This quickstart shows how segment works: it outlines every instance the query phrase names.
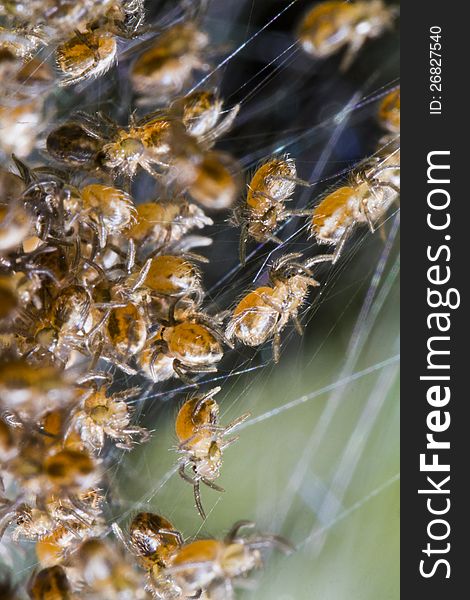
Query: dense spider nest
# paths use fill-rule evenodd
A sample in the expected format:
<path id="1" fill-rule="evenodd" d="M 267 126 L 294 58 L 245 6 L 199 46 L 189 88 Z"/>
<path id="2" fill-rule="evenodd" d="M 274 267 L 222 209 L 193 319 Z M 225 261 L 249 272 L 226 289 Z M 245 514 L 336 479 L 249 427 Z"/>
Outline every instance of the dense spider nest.
<path id="1" fill-rule="evenodd" d="M 343 260 L 358 229 L 384 233 L 383 223 L 396 207 L 400 189 L 400 90 L 394 82 L 366 95 L 340 92 L 332 114 L 312 123 L 311 82 L 318 86 L 316 99 L 331 98 L 330 80 L 322 70 L 325 60 L 338 81 L 393 29 L 398 10 L 380 1 L 286 3 L 271 14 L 242 12 L 232 37 L 219 2 L 147 2 L 143 0 L 14 0 L 0 2 L 0 113 L 2 169 L 0 173 L 0 394 L 1 534 L 7 547 L 16 548 L 24 567 L 36 560 L 35 567 L 15 586 L 6 578 L 1 598 L 76 599 L 192 598 L 231 599 L 253 570 L 262 567 L 271 549 L 290 554 L 293 544 L 276 533 L 258 532 L 251 521 L 237 521 L 224 537 L 198 536 L 199 522 L 207 517 L 200 488 L 224 492 L 218 482 L 225 450 L 238 442 L 237 429 L 246 425 L 250 411 L 225 421 L 219 407 L 218 368 L 233 375 L 253 357 L 254 349 L 269 348 L 267 362 L 282 363 L 283 338 L 293 328 L 303 334 L 302 319 L 331 270 Z M 140 416 L 148 399 L 164 395 L 180 405 L 176 417 L 175 469 L 194 491 L 193 530 L 182 533 L 165 516 L 136 510 L 127 524 L 115 516 L 124 513 L 108 472 L 122 452 L 151 440 L 156 424 Z M 350 117 L 368 107 L 372 133 L 362 149 L 327 176 L 322 152 L 312 174 L 299 167 L 297 156 L 316 135 L 327 153 Z M 298 55 L 303 78 L 288 73 L 282 85 L 273 74 Z M 283 36 L 257 41 L 278 24 Z M 262 51 L 264 67 L 252 66 Z M 334 131 L 329 142 L 320 137 Z"/>

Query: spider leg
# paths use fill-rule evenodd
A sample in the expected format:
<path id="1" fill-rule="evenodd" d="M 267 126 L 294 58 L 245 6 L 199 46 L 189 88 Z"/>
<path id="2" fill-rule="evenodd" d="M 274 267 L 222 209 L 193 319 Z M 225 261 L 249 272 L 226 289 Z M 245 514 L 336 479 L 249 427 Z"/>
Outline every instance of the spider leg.
<path id="1" fill-rule="evenodd" d="M 367 40 L 367 36 L 354 35 L 352 38 L 340 63 L 340 70 L 343 74 L 349 69 L 360 50 L 366 41 Z"/>
<path id="2" fill-rule="evenodd" d="M 292 209 L 294 210 L 285 211 L 284 214 L 286 217 L 297 216 L 312 216 L 314 213 L 314 209 Z"/>
<path id="3" fill-rule="evenodd" d="M 126 260 L 126 269 L 128 273 L 130 273 L 135 264 L 135 259 L 136 255 L 135 244 L 133 238 L 129 239 L 129 245 Z"/>
<path id="4" fill-rule="evenodd" d="M 274 175 L 269 178 L 272 180 L 283 181 L 292 182 L 298 185 L 300 185 L 306 187 L 311 187 L 313 184 L 307 181 L 300 179 L 296 177 L 280 176 L 274 176 Z"/>
<path id="5" fill-rule="evenodd" d="M 193 488 L 194 492 L 194 498 L 196 506 L 197 509 L 202 519 L 204 520 L 206 519 L 206 515 L 203 508 L 201 500 L 200 491 L 200 485 L 198 480 L 194 484 Z"/>
<path id="6" fill-rule="evenodd" d="M 278 259 L 274 262 L 272 266 L 272 270 L 274 271 L 278 269 L 287 263 L 291 262 L 294 259 L 298 259 L 302 257 L 302 253 L 298 252 L 292 252 L 294 253 L 289 253 Z"/>
<path id="7" fill-rule="evenodd" d="M 229 110 L 227 115 L 210 131 L 206 135 L 202 136 L 201 141 L 203 145 L 209 148 L 212 146 L 217 139 L 229 130 L 234 120 L 238 113 L 240 108 L 239 103 Z"/>
<path id="8" fill-rule="evenodd" d="M 251 416 L 251 412 L 246 412 L 239 417 L 234 420 L 225 427 L 223 431 L 225 436 L 226 435 L 232 431 Z"/>
<path id="9" fill-rule="evenodd" d="M 192 372 L 196 374 L 201 373 L 207 373 L 216 372 L 217 368 L 212 366 L 206 365 L 194 365 L 190 367 L 187 366 L 177 359 L 173 359 L 173 368 L 175 372 L 181 380 L 185 383 L 189 385 L 195 385 L 194 380 L 188 377 L 187 373 Z"/>
<path id="10" fill-rule="evenodd" d="M 280 331 L 276 330 L 273 337 L 272 345 L 273 353 L 273 357 L 274 363 L 278 364 L 280 357 Z"/>
<path id="11" fill-rule="evenodd" d="M 241 226 L 240 232 L 239 249 L 239 256 L 241 265 L 244 266 L 246 262 L 246 248 L 248 241 L 248 229 L 246 221 L 244 221 Z"/>
<path id="12" fill-rule="evenodd" d="M 352 224 L 347 226 L 339 241 L 336 246 L 335 250 L 332 256 L 332 262 L 333 266 L 337 262 L 351 233 L 353 229 L 355 223 Z"/>
<path id="13" fill-rule="evenodd" d="M 279 245 L 281 245 L 283 244 L 283 240 L 278 237 L 274 235 L 268 235 L 266 239 L 269 241 L 271 241 Z"/>
<path id="14" fill-rule="evenodd" d="M 209 259 L 208 259 L 204 256 L 196 253 L 190 252 L 185 252 L 182 256 L 183 256 L 183 258 L 198 262 L 207 263 L 209 263 Z"/>
<path id="15" fill-rule="evenodd" d="M 216 395 L 221 389 L 220 385 L 210 390 L 201 396 L 195 406 L 192 412 L 192 418 L 194 419 L 197 415 L 201 409 L 203 405 L 207 399 L 211 399 L 214 395 Z"/>
<path id="16" fill-rule="evenodd" d="M 95 335 L 105 324 L 109 317 L 111 313 L 112 308 L 108 308 L 103 315 L 99 320 L 97 324 L 92 327 L 92 328 L 88 333 L 88 338 L 92 340 Z M 87 347 L 89 347 L 88 341 L 87 343 Z"/>
<path id="17" fill-rule="evenodd" d="M 255 523 L 253 521 L 245 520 L 240 520 L 234 524 L 227 534 L 224 539 L 225 542 L 230 543 L 236 539 L 238 534 L 240 530 L 244 528 L 248 528 L 252 529 L 255 527 Z"/>
<path id="18" fill-rule="evenodd" d="M 104 360 L 112 364 L 123 371 L 124 372 L 129 375 L 136 375 L 137 373 L 136 369 L 133 368 L 117 358 L 116 356 L 102 356 L 103 360 Z"/>
<path id="19" fill-rule="evenodd" d="M 370 212 L 366 206 L 365 205 L 363 211 L 367 220 L 368 226 L 371 233 L 374 233 L 375 231 L 375 227 L 373 222 L 371 216 Z"/>
<path id="20" fill-rule="evenodd" d="M 104 249 L 106 245 L 107 239 L 107 231 L 104 223 L 103 216 L 99 213 L 98 220 L 98 234 L 100 245 L 101 248 Z"/>
<path id="21" fill-rule="evenodd" d="M 397 193 L 397 194 L 401 194 L 401 188 L 391 182 L 377 182 L 374 184 L 378 187 L 383 188 L 387 188 L 391 189 Z"/>
<path id="22" fill-rule="evenodd" d="M 212 489 L 221 493 L 225 492 L 224 488 L 221 487 L 209 480 L 203 477 L 202 476 L 201 480 L 204 484 Z"/>
<path id="23" fill-rule="evenodd" d="M 295 551 L 295 547 L 287 540 L 281 536 L 273 535 L 263 535 L 251 540 L 248 540 L 245 542 L 248 547 L 255 549 L 259 548 L 263 548 L 276 547 L 285 554 L 289 554 Z"/>
<path id="24" fill-rule="evenodd" d="M 318 255 L 309 259 L 305 260 L 304 266 L 308 268 L 316 264 L 325 262 L 332 261 L 334 257 L 334 253 L 330 254 L 326 254 Z"/>
<path id="25" fill-rule="evenodd" d="M 183 480 L 192 485 L 195 485 L 196 480 L 186 473 L 185 468 L 187 463 L 183 463 L 179 466 L 178 473 Z"/>
<path id="26" fill-rule="evenodd" d="M 176 359 L 174 359 L 173 364 L 173 369 L 178 377 L 186 384 L 189 385 L 193 385 L 194 381 L 189 377 L 188 378 L 187 372 L 182 366 L 181 362 Z"/>
<path id="27" fill-rule="evenodd" d="M 178 531 L 164 528 L 159 529 L 160 534 L 161 533 L 168 536 L 174 537 L 179 545 L 183 545 L 184 541 L 182 534 Z"/>
<path id="28" fill-rule="evenodd" d="M 235 436 L 219 444 L 220 450 L 223 451 L 231 445 L 237 441 L 238 441 L 239 437 L 240 436 Z"/>
<path id="29" fill-rule="evenodd" d="M 143 285 L 144 282 L 148 274 L 149 270 L 151 266 L 151 259 L 148 259 L 142 268 L 134 284 L 131 289 L 131 291 L 135 291 L 136 290 Z"/>
<path id="30" fill-rule="evenodd" d="M 29 167 L 14 154 L 12 154 L 12 160 L 13 160 L 21 178 L 26 184 L 30 184 L 32 182 L 37 180 L 37 178 Z M 28 187 L 23 193 L 27 193 Z"/>
<path id="31" fill-rule="evenodd" d="M 160 354 L 168 350 L 167 343 L 162 340 L 160 340 L 154 344 L 153 348 L 153 352 L 151 358 L 149 367 L 150 369 L 151 376 L 154 381 L 157 381 L 157 375 L 155 369 L 155 364 Z"/>
<path id="32" fill-rule="evenodd" d="M 291 315 L 294 325 L 299 335 L 302 336 L 303 334 L 303 328 L 299 319 L 298 315 Z"/>
<path id="33" fill-rule="evenodd" d="M 158 180 L 162 177 L 162 175 L 156 171 L 152 167 L 147 160 L 144 160 L 140 162 L 141 167 L 154 178 Z M 165 168 L 169 168 L 170 165 L 167 164 L 159 161 L 152 161 L 156 164 Z"/>

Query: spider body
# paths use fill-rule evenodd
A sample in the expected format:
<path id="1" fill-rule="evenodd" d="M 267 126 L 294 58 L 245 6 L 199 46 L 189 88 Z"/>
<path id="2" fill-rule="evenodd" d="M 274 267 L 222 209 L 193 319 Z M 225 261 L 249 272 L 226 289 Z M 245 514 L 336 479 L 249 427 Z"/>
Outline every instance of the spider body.
<path id="1" fill-rule="evenodd" d="M 240 259 L 243 264 L 245 260 L 246 246 L 249 237 L 261 243 L 269 241 L 282 243 L 275 235 L 275 231 L 280 223 L 286 220 L 289 216 L 310 214 L 311 211 L 287 210 L 286 203 L 291 200 L 297 183 L 306 184 L 297 178 L 297 172 L 294 160 L 287 155 L 272 158 L 265 162 L 256 170 L 247 187 L 246 201 L 233 212 L 233 223 L 241 225 L 240 248 Z"/>
<path id="2" fill-rule="evenodd" d="M 396 12 L 395 8 L 386 6 L 382 0 L 359 0 L 347 3 L 336 0 L 328 0 L 315 5 L 304 17 L 298 29 L 298 38 L 304 50 L 313 57 L 321 59 L 329 57 L 346 47 L 340 68 L 344 71 L 350 67 L 363 45 L 368 39 L 377 38 L 386 30 L 392 27 Z"/>
<path id="3" fill-rule="evenodd" d="M 134 90 L 146 101 L 153 97 L 162 100 L 166 100 L 179 93 L 190 79 L 195 70 L 205 68 L 203 54 L 209 43 L 208 36 L 197 28 L 195 24 L 188 22 L 177 24 L 168 29 L 157 38 L 155 44 L 141 54 L 134 63 L 131 72 L 131 80 Z"/>
<path id="4" fill-rule="evenodd" d="M 161 255 L 152 259 L 144 284 L 151 292 L 157 296 L 170 296 L 175 298 L 194 295 L 198 298 L 202 298 L 203 294 L 201 283 L 201 273 L 194 263 L 184 256 L 172 255 Z"/>
<path id="5" fill-rule="evenodd" d="M 306 300 L 310 287 L 319 285 L 313 277 L 309 267 L 316 262 L 321 262 L 316 258 L 301 263 L 297 260 L 302 256 L 295 253 L 285 256 L 274 263 L 270 270 L 270 285 L 260 287 L 244 296 L 236 306 L 226 330 L 227 339 L 236 339 L 246 345 L 257 347 L 273 337 L 273 349 L 274 361 L 278 363 L 280 348 L 280 333 L 289 321 L 293 320 L 299 333 L 303 331 L 298 320 L 298 311 Z"/>
<path id="6" fill-rule="evenodd" d="M 174 376 L 187 379 L 186 373 L 203 373 L 216 371 L 216 364 L 223 358 L 223 350 L 217 334 L 214 330 L 206 325 L 190 319 L 173 325 L 163 326 L 140 355 L 139 359 L 144 373 L 154 381 L 162 381 Z"/>
<path id="7" fill-rule="evenodd" d="M 33 600 L 72 600 L 72 591 L 65 572 L 61 566 L 56 565 L 43 569 L 33 576 L 29 588 L 29 597 Z"/>
<path id="8" fill-rule="evenodd" d="M 126 357 L 139 353 L 144 347 L 147 336 L 147 320 L 139 307 L 132 303 L 111 309 L 106 324 L 105 330 L 107 338 L 119 355 Z"/>
<path id="9" fill-rule="evenodd" d="M 109 70 L 116 60 L 117 54 L 117 43 L 116 39 L 110 32 L 97 30 L 84 33 L 77 32 L 72 38 L 57 47 L 56 54 L 56 59 L 59 69 L 63 72 L 65 76 L 60 83 L 63 86 L 74 84 L 89 78 L 95 78 L 100 76 Z"/>
<path id="10" fill-rule="evenodd" d="M 139 245 L 150 246 L 154 248 L 164 248 L 180 241 L 193 229 L 201 229 L 207 225 L 213 225 L 212 219 L 204 214 L 203 210 L 196 205 L 188 202 L 181 198 L 175 201 L 143 203 L 137 206 L 136 222 L 128 232 L 128 237 L 134 239 Z M 211 242 L 210 238 L 201 238 L 201 244 L 206 241 Z"/>

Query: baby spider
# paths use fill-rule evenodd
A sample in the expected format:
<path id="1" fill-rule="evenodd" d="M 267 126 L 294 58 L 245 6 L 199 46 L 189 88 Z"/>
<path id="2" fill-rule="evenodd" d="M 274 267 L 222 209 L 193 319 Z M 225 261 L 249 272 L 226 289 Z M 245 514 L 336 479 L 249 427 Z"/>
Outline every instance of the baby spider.
<path id="1" fill-rule="evenodd" d="M 23 437 L 22 444 L 19 454 L 10 461 L 4 468 L 7 473 L 16 480 L 23 494 L 38 508 L 47 510 L 49 501 L 54 498 L 62 498 L 64 504 L 73 504 L 77 502 L 76 498 L 95 487 L 100 479 L 99 462 L 91 457 L 85 450 L 76 450 L 69 447 L 63 447 L 61 438 L 47 432 L 28 431 Z M 89 524 L 76 513 L 76 527 L 89 528 Z M 66 531 L 68 519 L 60 519 L 65 522 L 64 527 Z"/>
<path id="2" fill-rule="evenodd" d="M 140 564 L 145 570 L 151 570 L 156 566 L 161 567 L 166 566 L 168 557 L 183 543 L 183 539 L 181 535 L 173 526 L 170 521 L 159 515 L 146 512 L 140 512 L 134 516 L 129 526 L 129 542 L 126 541 L 119 526 L 113 524 L 113 530 L 119 538 L 131 552 L 137 556 Z"/>
<path id="3" fill-rule="evenodd" d="M 73 401 L 77 395 L 77 391 L 64 373 L 55 366 L 44 364 L 31 364 L 24 358 L 7 358 L 3 357 L 0 361 L 0 409 L 17 415 L 19 419 L 27 421 L 38 419 L 47 412 Z"/>
<path id="4" fill-rule="evenodd" d="M 111 600 L 150 600 L 150 596 L 145 590 L 145 582 L 143 574 L 137 571 L 129 561 L 127 556 L 112 545 L 108 541 L 96 538 L 92 538 L 82 542 L 75 555 L 76 561 L 75 566 L 78 570 L 80 578 L 85 584 L 87 598 Z"/>
<path id="5" fill-rule="evenodd" d="M 130 75 L 133 88 L 141 98 L 141 103 L 146 103 L 158 101 L 166 101 L 180 92 L 190 79 L 194 71 L 207 68 L 202 56 L 209 43 L 208 35 L 201 31 L 192 22 L 176 23 L 157 37 L 153 45 L 139 56 L 132 67 Z"/>
<path id="6" fill-rule="evenodd" d="M 49 155 L 57 161 L 67 166 L 85 168 L 91 170 L 97 170 L 99 166 L 96 162 L 96 158 L 101 148 L 103 143 L 100 137 L 91 133 L 77 120 L 68 122 L 52 130 L 47 136 L 46 145 Z"/>
<path id="7" fill-rule="evenodd" d="M 47 498 L 42 509 L 25 503 L 16 504 L 8 517 L 8 523 L 5 524 L 4 529 L 9 525 L 14 524 L 14 528 L 10 537 L 15 541 L 23 540 L 38 541 L 45 539 L 54 531 L 63 526 L 77 527 L 79 525 L 102 529 L 103 522 L 101 517 L 103 496 L 96 490 L 88 490 L 70 499 L 54 496 Z M 2 532 L 0 529 L 0 537 Z"/>
<path id="8" fill-rule="evenodd" d="M 223 210 L 232 207 L 240 188 L 238 175 L 239 167 L 229 154 L 218 151 L 201 152 L 196 150 L 188 155 L 175 157 L 172 164 L 173 177 L 181 188 L 187 191 L 194 200 L 209 210 Z"/>
<path id="9" fill-rule="evenodd" d="M 121 127 L 99 112 L 97 118 L 82 114 L 81 117 L 89 134 L 102 139 L 102 146 L 96 158 L 97 165 L 110 172 L 114 178 L 119 175 L 132 179 L 140 167 L 157 179 L 161 174 L 155 171 L 155 167 L 167 170 L 176 151 L 176 144 L 184 144 L 185 136 L 183 125 L 175 120 L 168 119 L 161 115 L 148 115 L 137 121 L 131 116 L 128 127 Z"/>
<path id="10" fill-rule="evenodd" d="M 174 303 L 179 299 L 194 299 L 193 305 L 197 306 L 201 303 L 203 296 L 203 289 L 201 283 L 201 273 L 193 261 L 198 260 L 206 262 L 204 257 L 190 253 L 182 255 L 161 255 L 147 259 L 142 267 L 138 265 L 134 268 L 133 257 L 135 253 L 132 238 L 125 266 L 119 264 L 108 270 L 108 275 L 112 272 L 116 272 L 119 276 L 109 281 L 95 287 L 94 296 L 102 308 L 115 309 L 115 322 L 112 326 L 113 330 L 109 331 L 110 337 L 121 344 L 125 344 L 127 339 L 135 339 L 131 346 L 145 335 L 145 330 L 151 320 L 147 310 L 152 303 L 166 299 Z M 135 314 L 137 310 L 136 331 L 129 330 L 131 312 Z"/>
<path id="11" fill-rule="evenodd" d="M 66 438 L 75 431 L 79 433 L 82 443 L 89 451 L 98 453 L 103 449 L 106 437 L 114 441 L 118 448 L 129 450 L 137 443 L 143 443 L 149 439 L 150 435 L 146 429 L 130 425 L 131 413 L 126 400 L 139 392 L 139 388 L 132 388 L 112 394 L 108 394 L 107 386 L 94 387 L 85 392 L 80 402 L 80 407 L 72 415 Z"/>
<path id="12" fill-rule="evenodd" d="M 298 318 L 298 312 L 305 301 L 310 287 L 320 285 L 313 277 L 310 267 L 317 263 L 330 260 L 330 255 L 322 255 L 300 262 L 301 253 L 291 253 L 277 260 L 272 266 L 269 272 L 270 284 L 256 289 L 243 297 L 236 307 L 226 329 L 226 335 L 229 340 L 236 339 L 246 345 L 256 347 L 273 337 L 273 354 L 274 362 L 278 363 L 280 354 L 280 334 L 289 320 L 293 320 L 298 333 L 302 335 L 302 327 Z"/>
<path id="13" fill-rule="evenodd" d="M 304 17 L 300 24 L 297 33 L 301 45 L 306 52 L 316 58 L 321 59 L 329 57 L 346 47 L 345 53 L 340 64 L 340 70 L 345 71 L 350 67 L 363 45 L 368 39 L 377 38 L 386 30 L 391 28 L 397 12 L 396 7 L 389 7 L 381 0 L 357 0 L 349 3 L 338 0 L 328 0 L 315 5 Z"/>
<path id="14" fill-rule="evenodd" d="M 117 41 L 112 32 L 104 30 L 98 30 L 83 32 L 77 30 L 72 38 L 58 46 L 56 50 L 56 60 L 59 68 L 65 76 L 58 85 L 65 86 L 75 84 L 86 79 L 96 78 L 107 72 L 117 59 Z"/>
<path id="15" fill-rule="evenodd" d="M 365 162 L 361 168 L 352 172 L 349 185 L 343 186 L 328 194 L 315 208 L 310 226 L 310 235 L 315 237 L 318 243 L 334 245 L 335 249 L 331 259 L 333 264 L 337 261 L 347 240 L 356 226 L 363 223 L 368 224 L 370 231 L 375 232 L 375 222 L 383 216 L 400 194 L 399 183 L 394 178 L 399 176 L 400 167 L 399 160 L 394 161 L 394 156 L 399 149 L 384 158 L 379 156 Z"/>
<path id="16" fill-rule="evenodd" d="M 59 68 L 66 76 L 59 84 L 65 86 L 77 83 L 84 80 L 99 77 L 108 71 L 117 59 L 117 37 L 133 38 L 139 35 L 139 30 L 144 18 L 143 0 L 131 0 L 124 2 L 114 2 L 110 4 L 108 12 L 102 16 L 96 15 L 95 20 L 87 23 L 84 31 L 75 28 L 73 37 L 58 46 L 56 50 L 56 60 Z"/>
<path id="17" fill-rule="evenodd" d="M 108 236 L 123 233 L 135 223 L 136 211 L 133 201 L 129 194 L 117 188 L 96 183 L 87 185 L 78 190 L 73 190 L 64 204 L 66 211 L 67 209 L 79 219 L 81 225 L 89 227 L 98 240 L 100 248 L 105 248 Z"/>
<path id="18" fill-rule="evenodd" d="M 145 312 L 139 305 L 129 303 L 123 306 L 118 306 L 111 309 L 107 318 L 104 329 L 106 339 L 110 344 L 116 354 L 124 360 L 128 360 L 129 357 L 137 354 L 143 349 L 147 337 L 147 333 L 149 325 Z"/>
<path id="19" fill-rule="evenodd" d="M 191 382 L 187 373 L 205 373 L 216 372 L 216 365 L 223 357 L 223 343 L 232 346 L 219 328 L 219 319 L 215 317 L 210 317 L 202 313 L 189 310 L 187 314 L 181 314 L 175 319 L 175 305 L 172 305 L 168 322 L 161 321 L 160 329 L 147 343 L 138 360 L 144 374 L 155 382 L 163 381 L 176 376 L 187 382 Z"/>
<path id="20" fill-rule="evenodd" d="M 146 170 L 150 169 L 152 175 L 156 175 L 152 167 L 153 162 L 149 158 L 143 139 L 143 132 L 141 128 L 121 128 L 100 114 L 95 117 L 81 114 L 77 114 L 74 119 L 49 132 L 46 143 L 48 153 L 57 161 L 72 167 L 88 168 L 91 172 L 101 169 L 110 171 L 114 178 L 120 174 L 131 179 L 135 174 L 139 165 L 143 166 Z M 161 130 L 166 127 L 162 123 Z"/>
<path id="21" fill-rule="evenodd" d="M 244 265 L 246 254 L 246 243 L 250 237 L 259 242 L 273 241 L 277 243 L 283 243 L 275 235 L 275 231 L 279 223 L 294 215 L 303 216 L 310 215 L 312 211 L 298 210 L 286 210 L 285 203 L 292 199 L 296 184 L 309 185 L 298 179 L 294 160 L 287 155 L 271 158 L 259 167 L 255 172 L 250 182 L 247 186 L 248 190 L 245 203 L 235 209 L 232 220 L 234 224 L 241 225 L 240 242 L 240 260 Z"/>
<path id="22" fill-rule="evenodd" d="M 33 344 L 28 353 L 28 357 L 34 355 L 45 356 L 52 361 L 57 361 L 63 366 L 67 364 L 71 358 L 73 351 L 83 352 L 86 335 L 92 325 L 91 296 L 87 289 L 80 285 L 72 284 L 63 286 L 42 311 L 37 312 L 32 310 L 25 312 L 25 319 L 30 319 L 30 329 L 33 333 Z"/>
<path id="23" fill-rule="evenodd" d="M 73 600 L 72 589 L 64 570 L 60 565 L 55 565 L 41 570 L 32 576 L 28 586 L 28 593 L 30 600 Z"/>
<path id="24" fill-rule="evenodd" d="M 136 556 L 140 565 L 148 574 L 150 586 L 155 597 L 164 600 L 181 597 L 170 577 L 165 576 L 165 569 L 168 565 L 168 560 L 184 543 L 181 533 L 174 528 L 170 521 L 157 514 L 145 512 L 141 512 L 135 516 L 129 526 L 127 540 L 119 526 L 115 522 L 112 526 L 113 531 L 129 553 Z"/>
<path id="25" fill-rule="evenodd" d="M 193 486 L 196 506 L 201 517 L 205 520 L 205 513 L 202 506 L 200 494 L 200 482 L 220 492 L 225 491 L 213 482 L 219 477 L 222 464 L 222 455 L 224 450 L 239 438 L 235 437 L 225 440 L 224 438 L 249 417 L 251 413 L 245 413 L 225 427 L 219 424 L 219 406 L 214 398 L 221 388 L 216 387 L 204 394 L 187 400 L 180 409 L 176 418 L 175 429 L 179 442 L 178 451 L 182 455 L 179 460 L 179 475 Z M 188 475 L 186 471 L 187 466 L 191 468 L 192 474 Z"/>
<path id="26" fill-rule="evenodd" d="M 234 600 L 234 587 L 239 579 L 246 577 L 252 570 L 262 567 L 263 563 L 262 550 L 275 548 L 287 554 L 293 551 L 292 545 L 286 540 L 276 535 L 264 534 L 256 534 L 247 537 L 240 534 L 241 528 L 254 528 L 254 523 L 247 521 L 240 521 L 235 524 L 223 540 L 209 539 L 201 539 L 184 544 L 176 550 L 170 558 L 169 565 L 165 570 L 182 592 L 183 597 L 198 597 L 201 593 L 206 592 L 208 597 L 223 598 L 227 600 Z"/>
<path id="27" fill-rule="evenodd" d="M 170 108 L 170 114 L 181 120 L 186 130 L 189 134 L 197 139 L 201 146 L 207 149 L 213 146 L 216 140 L 229 130 L 239 110 L 240 105 L 236 105 L 227 111 L 222 110 L 223 102 L 214 91 L 196 91 L 173 102 Z"/>
<path id="28" fill-rule="evenodd" d="M 70 565 L 70 557 L 75 555 L 75 553 L 82 542 L 92 537 L 102 537 L 106 530 L 103 518 L 101 518 L 95 522 L 91 523 L 77 519 L 73 521 L 69 521 L 55 527 L 45 536 L 36 542 L 35 549 L 37 558 L 40 564 L 44 567 L 49 567 L 58 564 Z"/>
<path id="29" fill-rule="evenodd" d="M 185 255 L 159 255 L 152 259 L 145 279 L 144 284 L 153 296 L 166 296 L 174 298 L 189 297 L 194 297 L 197 303 L 201 303 L 204 295 L 201 280 L 201 272 L 191 259 L 207 262 L 205 257 L 189 253 Z"/>
<path id="30" fill-rule="evenodd" d="M 3 204 L 0 198 L 0 256 L 19 248 L 24 241 L 30 236 L 33 230 L 33 222 L 32 217 L 27 210 L 23 207 L 19 201 L 13 200 Z"/>
<path id="31" fill-rule="evenodd" d="M 193 229 L 200 229 L 213 224 L 213 220 L 204 214 L 203 210 L 196 205 L 188 202 L 183 198 L 178 198 L 174 200 L 144 203 L 137 206 L 136 222 L 126 233 L 126 237 L 134 240 L 138 247 L 137 251 L 147 248 L 160 250 L 178 243 L 178 251 L 185 251 L 196 245 L 208 245 L 213 242 L 211 238 L 200 236 L 186 236 Z"/>
<path id="32" fill-rule="evenodd" d="M 398 88 L 390 92 L 384 97 L 379 106 L 378 117 L 380 125 L 387 131 L 391 133 L 400 133 L 400 86 Z"/>

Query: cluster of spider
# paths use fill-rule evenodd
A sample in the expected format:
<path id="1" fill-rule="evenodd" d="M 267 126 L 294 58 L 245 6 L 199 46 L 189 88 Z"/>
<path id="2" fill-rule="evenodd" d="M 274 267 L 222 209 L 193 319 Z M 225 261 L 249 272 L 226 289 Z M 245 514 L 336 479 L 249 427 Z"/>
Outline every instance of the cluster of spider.
<path id="1" fill-rule="evenodd" d="M 256 347 L 272 340 L 274 361 L 279 361 L 281 332 L 291 320 L 301 334 L 299 313 L 312 287 L 318 286 L 311 268 L 318 263 L 335 263 L 355 227 L 365 222 L 372 231 L 399 194 L 399 88 L 382 99 L 378 117 L 385 131 L 376 153 L 351 173 L 349 183 L 330 192 L 311 209 L 288 210 L 297 185 L 311 185 L 298 178 L 294 159 L 288 155 L 273 156 L 257 167 L 244 191 L 240 184 L 239 167 L 231 156 L 214 148 L 216 141 L 232 127 L 241 106 L 224 109 L 222 100 L 213 89 L 184 93 L 197 72 L 207 69 L 210 41 L 192 13 L 159 31 L 145 25 L 143 0 L 9 0 L 0 3 L 0 78 L 4 92 L 0 106 L 1 152 L 13 162 L 0 173 L 0 536 L 8 532 L 12 541 L 33 540 L 39 566 L 26 586 L 30 599 L 62 599 L 233 598 L 235 583 L 263 564 L 262 549 L 275 547 L 288 552 L 292 546 L 276 535 L 240 533 L 254 524 L 238 521 L 224 539 L 186 540 L 165 517 L 149 513 L 137 513 L 125 532 L 105 514 L 107 446 L 128 450 L 148 440 L 152 432 L 134 423 L 130 400 L 142 394 L 139 386 L 116 391 L 114 372 L 138 375 L 155 385 L 175 377 L 190 385 L 202 374 L 215 372 L 225 352 L 239 344 Z M 210 245 L 213 239 L 199 233 L 219 210 L 231 211 L 230 225 L 240 227 L 240 261 L 243 266 L 249 241 L 281 243 L 275 232 L 290 217 L 307 217 L 311 237 L 333 247 L 333 252 L 306 258 L 299 253 L 285 254 L 269 267 L 269 283 L 246 293 L 233 308 L 216 314 L 208 309 L 201 267 L 208 259 L 192 250 Z M 222 492 L 218 484 L 224 450 L 238 438 L 230 435 L 249 415 L 221 425 L 215 388 L 185 400 L 175 420 L 179 474 L 193 486 L 196 508 L 204 519 L 200 483 Z M 68 86 L 103 75 L 118 60 L 118 41 L 144 37 L 143 46 L 127 75 L 138 107 L 154 103 L 154 110 L 139 118 L 133 112 L 123 127 L 101 112 L 94 115 L 77 112 L 56 128 L 49 127 L 55 85 Z M 394 11 L 375 0 L 351 3 L 323 2 L 307 14 L 297 33 L 301 45 L 314 57 L 323 58 L 347 47 L 342 67 L 348 67 L 367 38 L 378 36 L 393 20 Z M 143 203 L 134 203 L 133 179 L 143 173 L 155 180 L 155 195 Z M 1 598 L 22 598 L 17 587 L 0 584 Z M 42 162 L 35 158 L 44 131 L 47 135 Z M 58 75 L 43 56 L 55 56 Z"/>

